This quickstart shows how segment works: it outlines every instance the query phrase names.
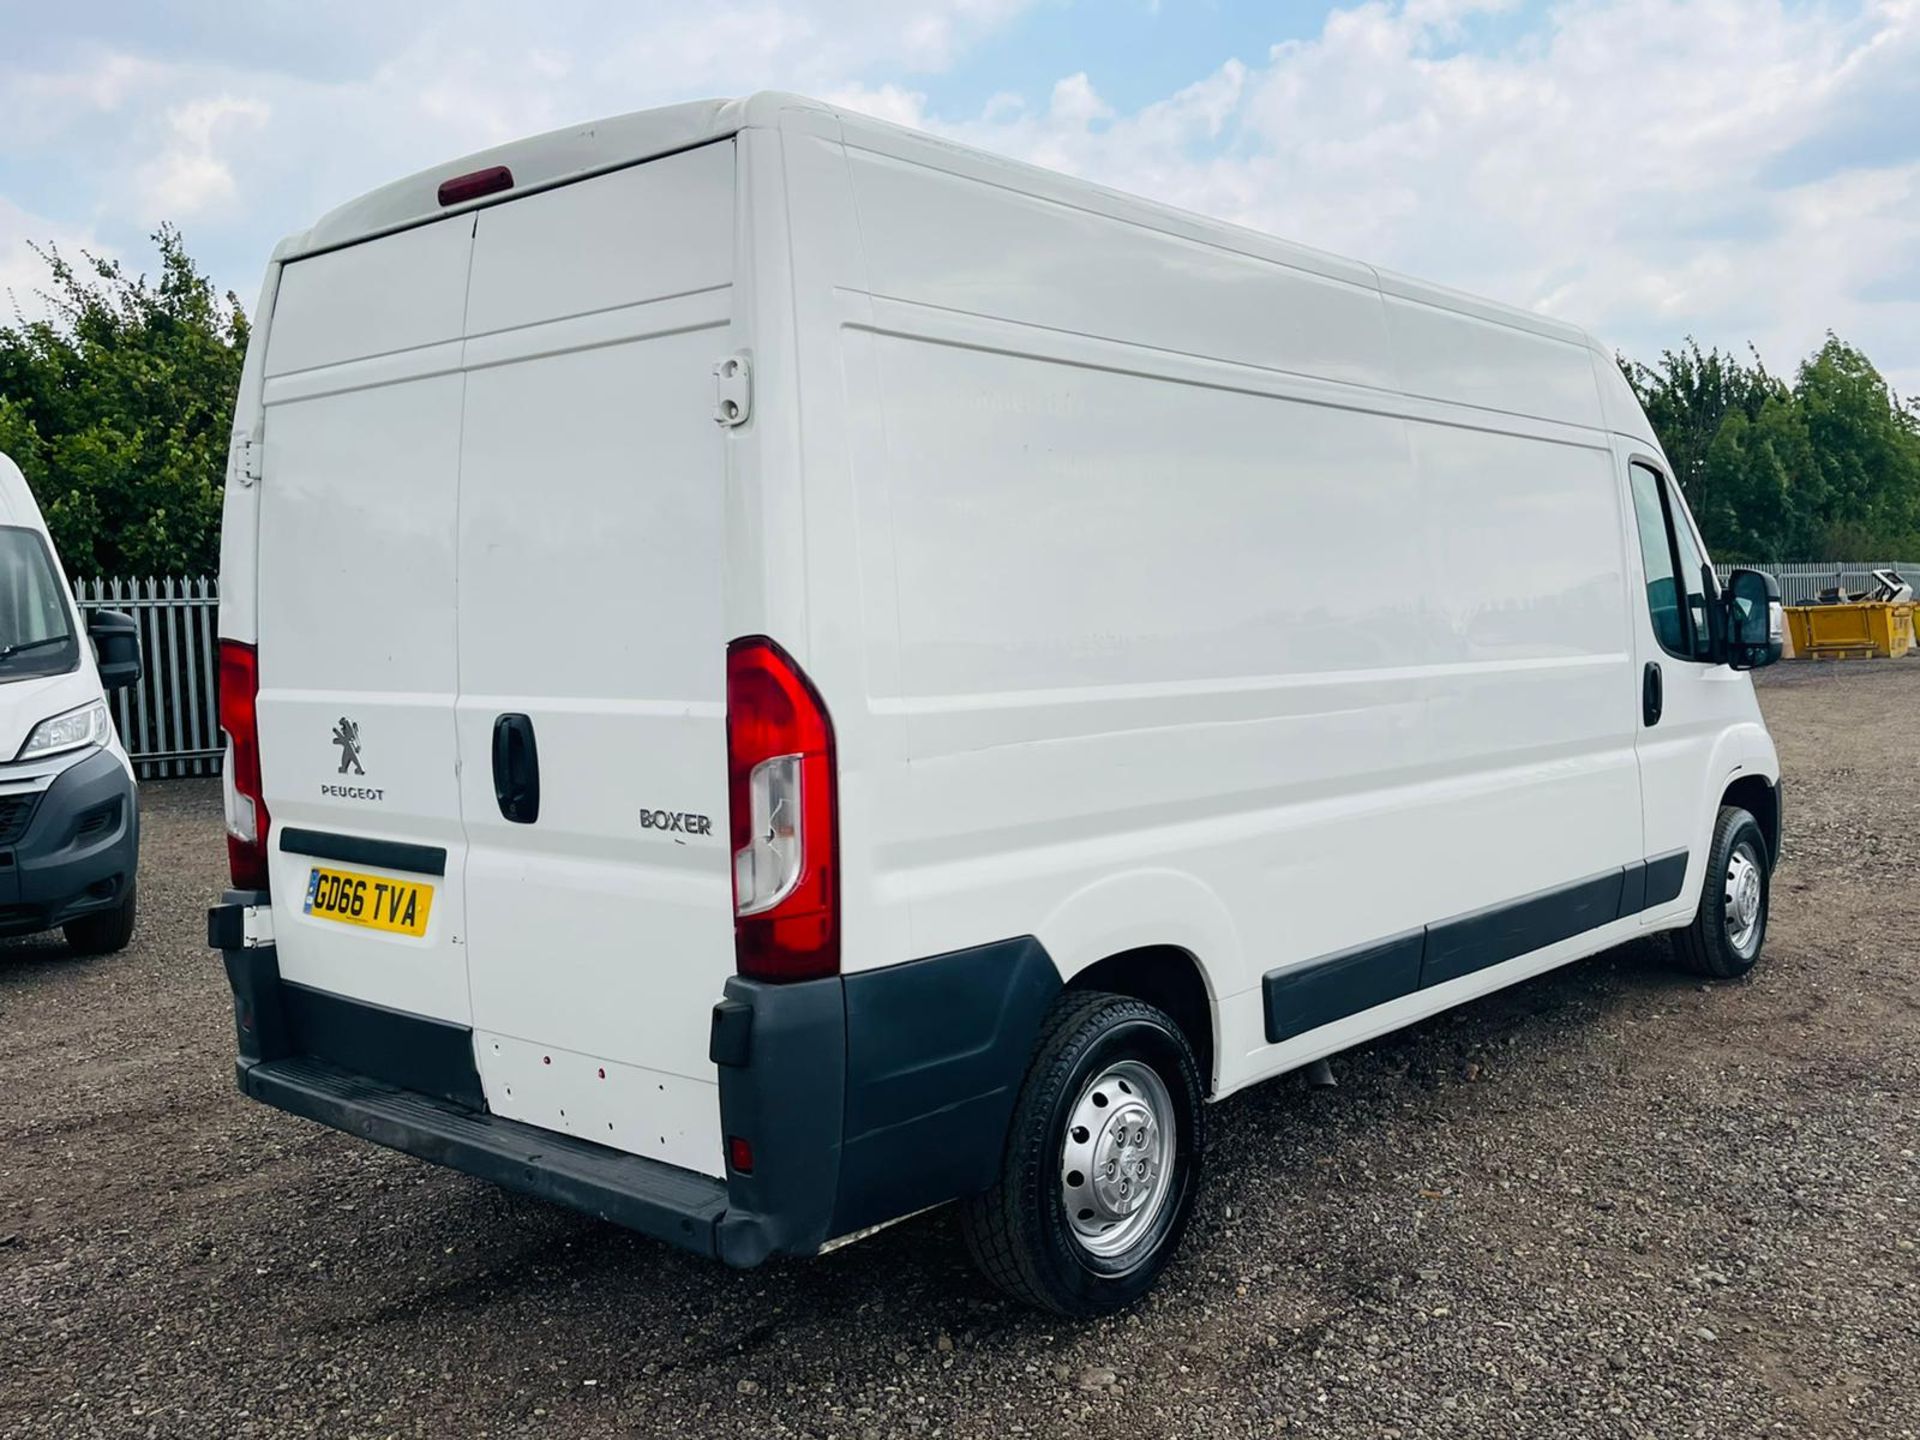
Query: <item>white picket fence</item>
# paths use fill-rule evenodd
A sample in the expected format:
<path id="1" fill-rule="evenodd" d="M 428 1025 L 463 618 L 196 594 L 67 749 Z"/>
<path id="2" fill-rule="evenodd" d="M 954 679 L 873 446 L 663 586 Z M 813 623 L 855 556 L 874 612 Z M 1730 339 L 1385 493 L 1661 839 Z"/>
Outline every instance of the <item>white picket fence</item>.
<path id="1" fill-rule="evenodd" d="M 218 774 L 222 750 L 217 717 L 217 581 L 209 577 L 152 577 L 141 579 L 82 578 L 73 589 L 83 618 L 102 608 L 132 615 L 138 626 L 144 664 L 142 681 L 109 697 L 120 735 L 142 778 Z"/>

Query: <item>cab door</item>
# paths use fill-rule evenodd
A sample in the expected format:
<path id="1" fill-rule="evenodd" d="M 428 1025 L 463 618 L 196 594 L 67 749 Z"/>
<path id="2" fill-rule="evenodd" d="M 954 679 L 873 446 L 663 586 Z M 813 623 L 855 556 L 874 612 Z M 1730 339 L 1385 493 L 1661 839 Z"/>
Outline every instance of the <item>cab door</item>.
<path id="1" fill-rule="evenodd" d="M 1711 769 L 1716 742 L 1731 718 L 1735 672 L 1710 660 L 1709 607 L 1713 595 L 1703 574 L 1706 558 L 1678 488 L 1657 459 L 1640 451 L 1623 452 L 1635 539 L 1628 551 L 1639 567 L 1640 597 L 1634 609 L 1641 710 L 1636 745 L 1641 778 L 1643 842 L 1647 862 L 1643 917 L 1649 925 L 1668 918 L 1695 894 L 1705 856 L 1697 854 L 1714 799 Z"/>

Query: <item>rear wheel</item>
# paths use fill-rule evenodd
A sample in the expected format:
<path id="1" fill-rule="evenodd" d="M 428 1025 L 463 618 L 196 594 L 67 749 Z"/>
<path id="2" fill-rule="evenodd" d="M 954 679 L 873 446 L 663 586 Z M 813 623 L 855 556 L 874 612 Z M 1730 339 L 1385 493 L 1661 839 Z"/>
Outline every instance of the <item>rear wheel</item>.
<path id="1" fill-rule="evenodd" d="M 1070 1316 L 1111 1313 L 1140 1297 L 1163 1269 L 1183 1234 L 1197 1191 L 1204 1145 L 1203 1089 L 1191 1047 L 1170 1016 L 1138 1000 L 1104 993 L 1071 991 L 1056 1002 L 1044 1028 L 1011 1121 L 1002 1172 L 995 1186 L 962 1206 L 962 1230 L 975 1264 L 1003 1290 L 1024 1302 Z"/>
<path id="2" fill-rule="evenodd" d="M 1675 936 L 1676 953 L 1683 964 L 1692 972 L 1716 978 L 1738 978 L 1753 967 L 1764 943 L 1770 897 L 1770 857 L 1766 839 L 1754 817 L 1744 809 L 1723 805 L 1716 820 L 1699 907 L 1691 924 Z"/>
<path id="3" fill-rule="evenodd" d="M 137 906 L 137 886 L 130 881 L 126 892 L 120 902 L 113 907 L 77 918 L 62 927 L 62 933 L 72 951 L 84 955 L 96 955 L 116 952 L 125 948 L 130 941 L 135 925 Z"/>

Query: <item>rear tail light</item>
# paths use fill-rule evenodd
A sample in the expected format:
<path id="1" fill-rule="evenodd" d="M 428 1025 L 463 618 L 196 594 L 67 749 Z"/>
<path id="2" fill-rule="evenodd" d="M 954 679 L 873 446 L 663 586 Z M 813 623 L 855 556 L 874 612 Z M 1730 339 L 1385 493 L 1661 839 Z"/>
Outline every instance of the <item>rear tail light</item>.
<path id="1" fill-rule="evenodd" d="M 782 982 L 838 974 L 837 799 L 832 726 L 817 692 L 792 659 L 769 638 L 755 636 L 736 641 L 728 648 L 727 729 L 729 759 L 729 826 L 732 848 L 737 970 L 746 977 Z"/>
<path id="2" fill-rule="evenodd" d="M 268 890 L 267 839 L 270 822 L 263 796 L 257 722 L 258 660 L 254 646 L 226 639 L 219 642 L 219 719 L 226 740 L 223 770 L 230 874 L 235 889 Z"/>

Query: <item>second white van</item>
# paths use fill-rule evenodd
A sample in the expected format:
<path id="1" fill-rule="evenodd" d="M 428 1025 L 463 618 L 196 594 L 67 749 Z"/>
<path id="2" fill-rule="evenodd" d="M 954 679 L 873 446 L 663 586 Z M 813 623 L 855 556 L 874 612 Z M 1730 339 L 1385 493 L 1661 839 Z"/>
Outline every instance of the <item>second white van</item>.
<path id="1" fill-rule="evenodd" d="M 61 569 L 46 523 L 25 477 L 10 457 L 0 453 L 0 936 L 18 936 L 58 929 L 74 954 L 97 955 L 120 951 L 130 942 L 136 922 L 139 814 L 135 772 L 109 712 L 107 693 L 138 682 L 143 671 L 136 622 L 121 611 L 96 610 L 85 623 Z"/>
<path id="2" fill-rule="evenodd" d="M 1655 436 L 1606 350 L 1576 329 L 787 96 L 657 109 L 499 148 L 372 192 L 282 243 L 269 266 L 236 415 L 223 533 L 220 683 L 233 889 L 209 921 L 234 991 L 241 1088 L 258 1100 L 742 1266 L 821 1249 L 953 1200 L 984 1272 L 1022 1300 L 1079 1315 L 1138 1297 L 1174 1252 L 1201 1181 L 1207 1102 L 1579 957 L 1659 931 L 1703 974 L 1738 976 L 1760 955 L 1782 823 L 1778 763 L 1745 671 L 1779 655 L 1778 591 L 1756 571 L 1719 585 Z"/>

